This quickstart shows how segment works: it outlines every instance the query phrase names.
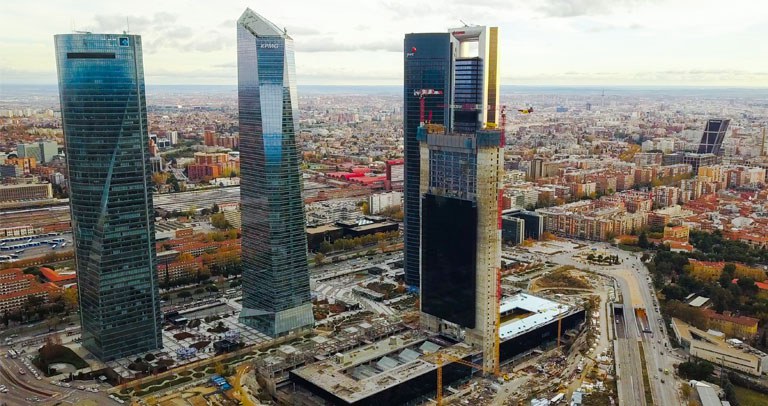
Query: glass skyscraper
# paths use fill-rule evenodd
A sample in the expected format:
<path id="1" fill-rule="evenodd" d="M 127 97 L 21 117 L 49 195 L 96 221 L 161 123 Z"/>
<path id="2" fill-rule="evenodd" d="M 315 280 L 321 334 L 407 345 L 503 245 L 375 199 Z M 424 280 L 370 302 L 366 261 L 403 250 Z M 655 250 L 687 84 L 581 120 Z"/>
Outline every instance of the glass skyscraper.
<path id="1" fill-rule="evenodd" d="M 404 46 L 405 50 L 404 71 L 404 154 L 405 158 L 404 195 L 404 265 L 405 281 L 409 286 L 418 288 L 420 284 L 421 227 L 420 214 L 420 146 L 417 137 L 417 131 L 420 125 L 421 106 L 419 97 L 413 92 L 423 89 L 442 90 L 443 94 L 424 96 L 424 106 L 425 120 L 431 115 L 431 122 L 449 127 L 451 123 L 449 109 L 451 103 L 453 51 L 449 33 L 415 33 L 405 35 Z"/>
<path id="2" fill-rule="evenodd" d="M 728 129 L 730 123 L 730 119 L 709 119 L 707 122 L 698 147 L 697 153 L 701 154 L 705 154 L 709 153 L 717 155 L 722 155 L 722 144 Z"/>
<path id="3" fill-rule="evenodd" d="M 248 8 L 237 22 L 239 118 L 240 126 L 242 230 L 243 290 L 243 309 L 240 316 L 240 321 L 271 336 L 279 336 L 301 328 L 311 327 L 314 322 L 310 293 L 304 208 L 301 192 L 301 179 L 295 137 L 298 127 L 298 112 L 293 39 L 284 31 Z"/>
<path id="4" fill-rule="evenodd" d="M 162 348 L 161 323 L 156 267 L 152 195 L 149 164 L 148 137 L 141 38 L 135 34 L 56 34 L 55 41 L 60 99 L 70 188 L 70 199 L 82 327 L 83 346 L 104 361 Z"/>

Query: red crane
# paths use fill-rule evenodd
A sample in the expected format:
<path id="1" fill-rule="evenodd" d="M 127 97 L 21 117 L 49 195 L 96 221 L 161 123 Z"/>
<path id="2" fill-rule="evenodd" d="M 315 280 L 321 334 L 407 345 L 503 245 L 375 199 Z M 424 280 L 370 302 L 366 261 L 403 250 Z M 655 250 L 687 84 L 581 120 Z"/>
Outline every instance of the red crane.
<path id="1" fill-rule="evenodd" d="M 434 89 L 417 89 L 413 91 L 413 95 L 419 97 L 420 109 L 420 124 L 425 124 L 425 96 L 432 95 L 443 95 L 443 91 Z M 431 121 L 432 112 L 430 111 L 429 121 Z"/>

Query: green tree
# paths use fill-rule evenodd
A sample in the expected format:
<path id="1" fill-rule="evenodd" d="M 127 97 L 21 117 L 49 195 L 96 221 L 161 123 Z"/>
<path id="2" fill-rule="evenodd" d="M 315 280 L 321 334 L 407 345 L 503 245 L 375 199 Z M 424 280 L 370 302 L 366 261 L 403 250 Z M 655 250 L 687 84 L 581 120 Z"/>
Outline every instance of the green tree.
<path id="1" fill-rule="evenodd" d="M 171 185 L 173 192 L 179 192 L 181 191 L 181 187 L 178 180 L 175 176 L 172 172 L 168 178 L 167 177 L 166 184 Z"/>
<path id="2" fill-rule="evenodd" d="M 709 380 L 714 372 L 714 365 L 708 361 L 702 360 L 694 360 L 680 363 L 678 367 L 678 371 L 681 377 L 688 379 L 692 379 L 701 381 L 705 381 Z"/>
<path id="3" fill-rule="evenodd" d="M 319 245 L 317 251 L 323 254 L 327 254 L 333 250 L 333 246 L 327 241 L 322 241 Z"/>
<path id="4" fill-rule="evenodd" d="M 639 236 L 638 239 L 638 246 L 641 248 L 646 249 L 644 248 L 649 248 L 650 244 L 648 238 L 648 237 L 645 231 L 642 231 Z"/>
<path id="5" fill-rule="evenodd" d="M 226 230 L 231 228 L 230 224 L 226 219 L 223 213 L 216 213 L 211 216 L 211 224 L 215 227 L 221 230 Z"/>

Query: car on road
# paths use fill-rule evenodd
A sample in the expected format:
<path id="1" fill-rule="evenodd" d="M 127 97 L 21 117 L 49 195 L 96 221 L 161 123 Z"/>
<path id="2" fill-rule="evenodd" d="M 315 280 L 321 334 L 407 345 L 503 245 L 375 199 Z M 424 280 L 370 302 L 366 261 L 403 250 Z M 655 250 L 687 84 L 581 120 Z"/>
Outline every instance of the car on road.
<path id="1" fill-rule="evenodd" d="M 20 367 L 19 372 L 19 374 L 24 375 L 27 373 L 22 369 Z"/>

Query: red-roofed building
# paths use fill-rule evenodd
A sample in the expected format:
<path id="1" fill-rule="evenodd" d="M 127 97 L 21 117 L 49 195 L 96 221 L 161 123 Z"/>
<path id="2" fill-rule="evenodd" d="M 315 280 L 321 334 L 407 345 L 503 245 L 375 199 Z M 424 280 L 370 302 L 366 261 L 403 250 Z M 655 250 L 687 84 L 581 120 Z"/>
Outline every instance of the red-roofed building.
<path id="1" fill-rule="evenodd" d="M 725 336 L 736 337 L 745 340 L 753 338 L 757 333 L 759 319 L 745 316 L 733 316 L 730 311 L 726 311 L 721 314 L 709 309 L 704 309 L 703 312 L 708 319 L 708 328 L 719 330 L 727 335 Z"/>
<path id="2" fill-rule="evenodd" d="M 359 176 L 361 177 L 356 177 L 349 180 L 352 182 L 360 183 L 366 186 L 375 186 L 379 185 L 383 187 L 386 180 L 386 176 Z"/>
<path id="3" fill-rule="evenodd" d="M 669 245 L 671 251 L 674 252 L 693 252 L 694 247 L 688 243 L 675 241 L 665 241 L 665 243 Z"/>
<path id="4" fill-rule="evenodd" d="M 197 272 L 202 266 L 202 258 L 195 258 L 185 261 L 176 261 L 166 264 L 161 264 L 157 265 L 158 279 L 160 283 L 173 282 L 182 279 L 195 277 Z"/>
<path id="5" fill-rule="evenodd" d="M 22 270 L 17 268 L 0 270 L 0 313 L 7 311 L 13 311 L 19 309 L 28 301 L 30 297 L 39 297 L 45 300 L 49 299 L 51 293 L 58 291 L 58 287 L 50 283 L 40 284 L 33 275 L 24 274 Z"/>
<path id="6" fill-rule="evenodd" d="M 54 284 L 58 286 L 63 286 L 72 283 L 76 283 L 76 274 L 74 273 L 61 274 L 55 270 L 45 267 L 40 267 L 39 269 L 45 279 Z"/>
<path id="7" fill-rule="evenodd" d="M 768 291 L 768 280 L 764 280 L 766 281 L 760 282 L 756 281 L 754 282 L 756 287 L 761 290 Z M 738 278 L 734 278 L 732 281 L 733 284 L 737 284 L 739 280 Z"/>

